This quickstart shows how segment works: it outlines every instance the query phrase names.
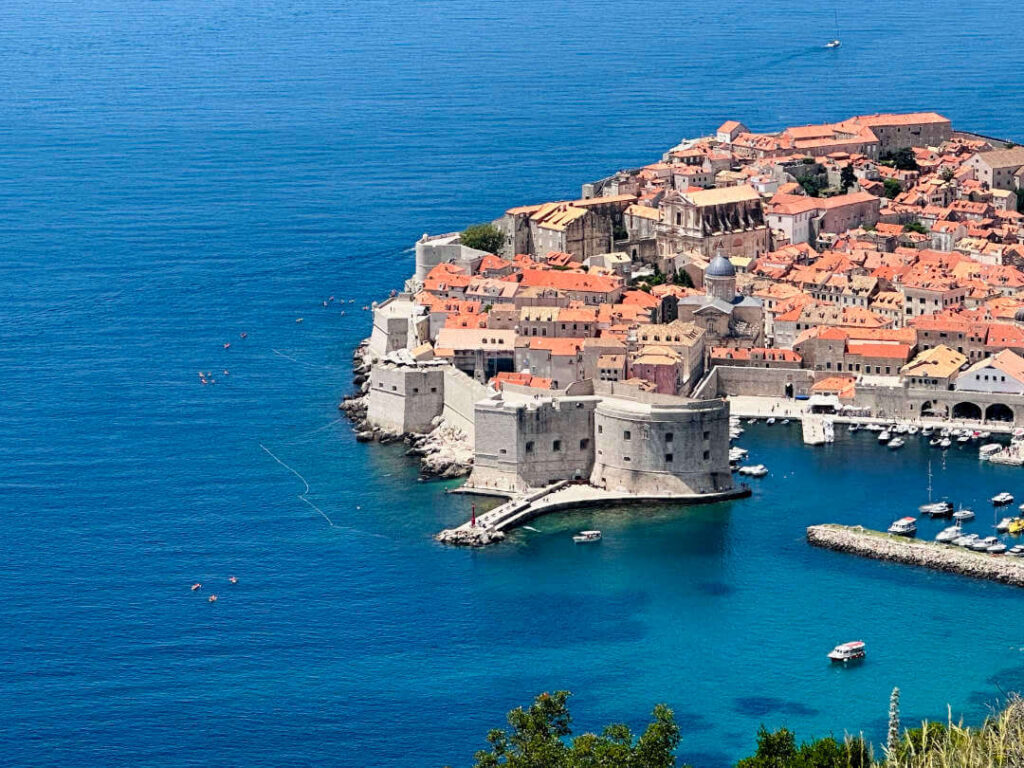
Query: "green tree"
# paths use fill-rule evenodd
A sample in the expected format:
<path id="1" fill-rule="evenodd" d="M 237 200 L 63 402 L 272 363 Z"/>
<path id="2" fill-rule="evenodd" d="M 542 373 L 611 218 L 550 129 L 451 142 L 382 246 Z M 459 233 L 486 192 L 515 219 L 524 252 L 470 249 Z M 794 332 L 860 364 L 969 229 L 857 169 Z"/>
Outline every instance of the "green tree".
<path id="1" fill-rule="evenodd" d="M 509 730 L 496 729 L 489 732 L 487 739 L 491 749 L 476 752 L 474 768 L 600 768 L 671 768 L 676 765 L 674 752 L 680 742 L 680 733 L 671 710 L 662 704 L 654 708 L 651 722 L 637 739 L 625 724 L 615 724 L 605 727 L 600 734 L 584 733 L 572 740 L 571 717 L 567 704 L 570 692 L 558 691 L 553 694 L 540 694 L 528 709 L 518 708 L 508 713 Z"/>
<path id="2" fill-rule="evenodd" d="M 884 193 L 887 198 L 894 199 L 901 191 L 901 186 L 898 180 L 891 178 L 886 178 L 883 183 L 884 185 Z"/>
<path id="3" fill-rule="evenodd" d="M 880 162 L 900 170 L 918 170 L 919 167 L 913 149 L 909 147 L 905 147 L 892 152 L 885 153 L 880 157 Z"/>
<path id="4" fill-rule="evenodd" d="M 831 736 L 796 745 L 795 733 L 785 728 L 770 733 L 763 725 L 757 735 L 757 749 L 754 755 L 738 761 L 736 768 L 870 768 L 873 764 L 870 749 L 862 738 L 849 738 L 842 742 Z"/>
<path id="5" fill-rule="evenodd" d="M 695 287 L 692 279 L 688 272 L 679 268 L 675 273 L 673 281 L 676 285 L 688 288 L 693 288 Z"/>
<path id="6" fill-rule="evenodd" d="M 955 177 L 955 173 L 952 167 L 947 166 L 943 168 L 940 172 L 940 177 L 945 183 L 950 181 Z"/>
<path id="7" fill-rule="evenodd" d="M 816 177 L 808 175 L 797 177 L 797 181 L 801 186 L 809 197 L 819 197 L 821 192 L 821 187 Z"/>
<path id="8" fill-rule="evenodd" d="M 462 245 L 497 255 L 501 252 L 504 242 L 504 235 L 493 223 L 485 223 L 470 226 L 460 234 L 460 241 Z"/>
<path id="9" fill-rule="evenodd" d="M 844 192 L 857 183 L 857 179 L 851 164 L 847 164 L 842 169 L 840 176 L 840 183 Z"/>
<path id="10" fill-rule="evenodd" d="M 915 220 L 907 224 L 905 224 L 903 228 L 904 232 L 914 232 L 922 234 L 926 234 L 930 231 L 920 221 L 915 219 Z"/>

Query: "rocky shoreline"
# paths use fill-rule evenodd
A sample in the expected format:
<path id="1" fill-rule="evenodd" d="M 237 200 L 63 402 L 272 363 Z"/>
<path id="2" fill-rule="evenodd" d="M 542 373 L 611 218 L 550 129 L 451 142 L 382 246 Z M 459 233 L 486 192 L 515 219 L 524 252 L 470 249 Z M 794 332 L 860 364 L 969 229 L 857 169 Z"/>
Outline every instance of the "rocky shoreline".
<path id="1" fill-rule="evenodd" d="M 813 546 L 879 560 L 929 568 L 935 570 L 1020 587 L 1024 587 L 1024 561 L 1002 555 L 990 555 L 947 545 L 895 536 L 857 526 L 819 525 L 807 527 L 807 542 Z"/>
<path id="2" fill-rule="evenodd" d="M 356 439 L 362 442 L 374 441 L 385 444 L 401 441 L 408 445 L 407 456 L 420 458 L 422 474 L 428 477 L 446 479 L 465 477 L 472 471 L 473 447 L 464 433 L 440 417 L 433 420 L 430 433 L 401 433 L 384 430 L 369 424 L 367 420 L 367 393 L 369 386 L 369 373 L 376 360 L 368 348 L 368 341 L 364 340 L 353 353 L 353 383 L 359 391 L 344 398 L 338 407 L 352 423 L 356 433 Z"/>

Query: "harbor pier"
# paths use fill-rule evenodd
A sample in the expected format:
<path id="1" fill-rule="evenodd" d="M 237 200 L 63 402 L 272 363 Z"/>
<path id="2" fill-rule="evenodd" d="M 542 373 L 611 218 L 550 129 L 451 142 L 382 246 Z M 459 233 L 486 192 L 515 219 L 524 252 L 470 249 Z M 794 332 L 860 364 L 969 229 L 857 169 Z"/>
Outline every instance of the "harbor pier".
<path id="1" fill-rule="evenodd" d="M 993 555 L 944 544 L 901 537 L 857 526 L 828 524 L 807 527 L 807 540 L 812 546 L 884 561 L 923 567 L 978 579 L 983 579 L 1024 588 L 1024 560 L 1003 555 Z"/>
<path id="2" fill-rule="evenodd" d="M 724 491 L 704 494 L 641 494 L 610 491 L 589 485 L 564 481 L 526 494 L 516 495 L 503 504 L 455 528 L 442 531 L 435 537 L 438 542 L 454 545 L 480 547 L 503 540 L 507 532 L 545 514 L 561 510 L 648 504 L 699 505 L 748 497 L 752 494 L 749 486 L 741 485 Z"/>

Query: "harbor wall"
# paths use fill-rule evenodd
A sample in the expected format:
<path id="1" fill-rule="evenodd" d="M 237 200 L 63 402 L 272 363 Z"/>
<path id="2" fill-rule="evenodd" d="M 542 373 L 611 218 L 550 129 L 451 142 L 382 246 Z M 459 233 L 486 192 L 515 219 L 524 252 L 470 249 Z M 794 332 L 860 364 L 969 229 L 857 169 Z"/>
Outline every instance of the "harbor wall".
<path id="1" fill-rule="evenodd" d="M 398 434 L 431 432 L 433 426 L 433 420 L 442 414 L 446 387 L 443 367 L 438 366 L 428 367 L 401 366 L 392 364 L 378 364 L 371 367 L 367 395 L 367 424 L 384 432 Z"/>
<path id="2" fill-rule="evenodd" d="M 709 398 L 731 396 L 751 396 L 784 397 L 792 395 L 809 395 L 814 381 L 814 372 L 800 369 L 760 368 L 733 366 L 715 366 L 705 379 L 699 384 L 692 394 L 693 398 Z M 787 385 L 791 386 L 791 391 L 787 391 Z"/>
<path id="3" fill-rule="evenodd" d="M 1013 586 L 1024 587 L 1024 560 L 976 552 L 953 546 L 895 536 L 863 528 L 834 525 L 818 525 L 807 528 L 807 540 L 812 546 L 884 561 L 923 567 L 973 578 L 985 579 Z"/>
<path id="4" fill-rule="evenodd" d="M 443 406 L 442 415 L 447 422 L 460 430 L 472 441 L 475 435 L 474 422 L 474 407 L 477 402 L 486 398 L 489 393 L 488 387 L 478 382 L 461 371 L 451 366 L 445 366 L 443 378 Z"/>

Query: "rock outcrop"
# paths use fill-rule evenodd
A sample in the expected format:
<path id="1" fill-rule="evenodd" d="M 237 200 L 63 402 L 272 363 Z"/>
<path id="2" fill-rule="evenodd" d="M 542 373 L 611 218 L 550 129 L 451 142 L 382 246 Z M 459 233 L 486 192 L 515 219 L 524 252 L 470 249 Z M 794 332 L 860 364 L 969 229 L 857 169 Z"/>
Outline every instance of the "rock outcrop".
<path id="1" fill-rule="evenodd" d="M 895 536 L 863 528 L 834 525 L 818 525 L 807 528 L 807 540 L 811 545 L 839 552 L 854 554 L 874 559 L 924 567 L 974 578 L 990 580 L 1005 584 L 1024 587 L 1024 561 L 1016 558 L 977 552 L 950 545 Z"/>
<path id="2" fill-rule="evenodd" d="M 503 532 L 478 526 L 474 528 L 460 528 L 443 530 L 435 536 L 435 540 L 441 543 L 456 546 L 481 547 L 504 540 L 505 536 Z"/>

